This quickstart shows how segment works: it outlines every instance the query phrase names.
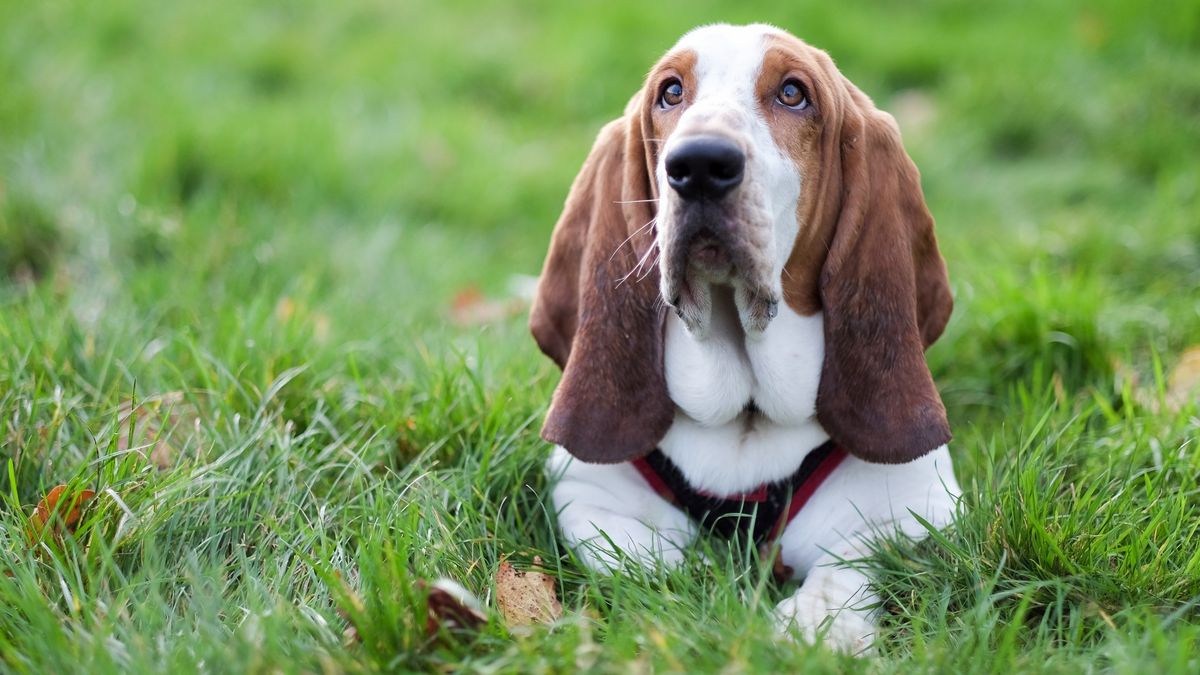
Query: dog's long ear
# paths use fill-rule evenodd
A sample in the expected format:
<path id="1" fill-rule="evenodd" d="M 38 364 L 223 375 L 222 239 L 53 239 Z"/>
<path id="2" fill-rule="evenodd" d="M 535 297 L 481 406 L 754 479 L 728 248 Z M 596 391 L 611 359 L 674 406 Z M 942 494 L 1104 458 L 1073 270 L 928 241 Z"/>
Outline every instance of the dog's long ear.
<path id="1" fill-rule="evenodd" d="M 645 122 L 639 94 L 631 101 L 624 117 L 604 127 L 573 185 L 555 230 L 532 308 L 530 326 L 539 347 L 564 370 L 542 429 L 542 436 L 587 462 L 612 463 L 633 459 L 652 450 L 668 429 L 675 413 L 667 391 L 663 367 L 664 304 L 659 300 L 657 268 L 651 252 L 655 240 L 652 171 L 642 128 Z"/>
<path id="2" fill-rule="evenodd" d="M 894 463 L 908 462 L 948 442 L 951 436 L 946 413 L 924 357 L 924 350 L 941 335 L 953 307 L 945 266 L 934 236 L 932 217 L 925 203 L 916 167 L 902 147 L 899 130 L 891 116 L 876 109 L 868 97 L 843 78 L 846 89 L 840 139 L 841 203 L 830 248 L 821 275 L 819 288 L 824 315 L 825 356 L 817 403 L 818 419 L 834 440 L 858 457 L 871 462 Z"/>

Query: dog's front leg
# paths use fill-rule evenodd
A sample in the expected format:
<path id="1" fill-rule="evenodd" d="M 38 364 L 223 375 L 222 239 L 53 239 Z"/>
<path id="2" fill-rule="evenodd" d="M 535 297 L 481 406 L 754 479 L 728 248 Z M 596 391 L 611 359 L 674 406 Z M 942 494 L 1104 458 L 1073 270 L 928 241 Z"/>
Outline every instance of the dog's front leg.
<path id="1" fill-rule="evenodd" d="M 648 568 L 658 564 L 676 565 L 684 559 L 683 549 L 693 541 L 696 535 L 695 527 L 685 514 L 654 492 L 636 470 L 628 464 L 588 464 L 574 459 L 562 447 L 555 447 L 546 469 L 554 484 L 552 498 L 564 538 L 584 563 L 594 570 L 606 572 L 619 567 L 623 556 L 634 559 Z"/>
<path id="2" fill-rule="evenodd" d="M 871 589 L 869 577 L 858 569 L 848 566 L 846 561 L 858 559 L 861 554 L 848 544 L 841 552 L 825 554 L 812 567 L 801 586 L 790 596 L 777 605 L 775 613 L 780 630 L 812 643 L 822 640 L 834 650 L 861 655 L 869 653 L 876 629 L 876 606 L 878 599 Z"/>

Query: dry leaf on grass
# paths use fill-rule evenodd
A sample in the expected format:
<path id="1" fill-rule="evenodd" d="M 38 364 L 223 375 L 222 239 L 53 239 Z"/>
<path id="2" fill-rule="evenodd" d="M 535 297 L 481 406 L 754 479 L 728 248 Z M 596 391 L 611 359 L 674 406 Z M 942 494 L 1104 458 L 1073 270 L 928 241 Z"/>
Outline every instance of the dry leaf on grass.
<path id="1" fill-rule="evenodd" d="M 536 623 L 550 623 L 562 616 L 562 607 L 556 593 L 556 583 L 554 578 L 542 572 L 536 571 L 518 571 L 506 560 L 502 559 L 495 577 L 495 587 L 497 602 L 502 616 L 509 627 L 525 626 Z M 542 561 L 539 555 L 533 562 L 535 567 L 541 567 Z"/>
<path id="2" fill-rule="evenodd" d="M 430 585 L 420 584 L 428 589 L 426 630 L 429 635 L 435 635 L 443 627 L 451 629 L 477 629 L 487 623 L 487 616 L 480 601 L 458 582 L 447 578 L 440 578 Z"/>
<path id="3" fill-rule="evenodd" d="M 1186 349 L 1179 362 L 1168 378 L 1165 402 L 1169 410 L 1178 410 L 1190 401 L 1200 399 L 1200 344 Z"/>
<path id="4" fill-rule="evenodd" d="M 58 485 L 53 488 L 37 505 L 30 519 L 28 534 L 31 545 L 36 547 L 48 534 L 55 540 L 59 539 L 64 528 L 70 532 L 74 532 L 80 520 L 83 510 L 96 495 L 95 491 L 88 489 L 81 490 L 73 494 L 68 493 L 68 485 Z"/>
<path id="5" fill-rule="evenodd" d="M 426 593 L 427 611 L 425 629 L 430 637 L 436 636 L 442 628 L 454 630 L 476 630 L 487 623 L 487 615 L 479 600 L 459 583 L 447 578 L 439 578 L 431 584 L 422 580 L 417 582 L 417 587 Z M 340 606 L 337 613 L 350 624 L 343 631 L 343 645 L 349 646 L 362 640 L 354 620 L 366 614 L 366 607 L 357 592 L 343 580 L 340 574 L 334 574 L 341 586 L 341 592 L 344 601 L 353 611 Z"/>

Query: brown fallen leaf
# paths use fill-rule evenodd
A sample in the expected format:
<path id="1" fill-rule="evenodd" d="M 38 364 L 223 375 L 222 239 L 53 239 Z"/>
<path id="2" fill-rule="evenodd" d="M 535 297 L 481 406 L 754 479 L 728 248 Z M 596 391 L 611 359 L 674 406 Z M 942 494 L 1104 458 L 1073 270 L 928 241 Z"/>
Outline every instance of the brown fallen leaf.
<path id="1" fill-rule="evenodd" d="M 1192 400 L 1200 400 L 1200 345 L 1196 345 L 1185 350 L 1179 362 L 1170 374 L 1168 378 L 1165 402 L 1169 409 L 1176 411 Z"/>
<path id="2" fill-rule="evenodd" d="M 48 534 L 55 539 L 59 539 L 64 528 L 70 532 L 74 532 L 80 520 L 83 510 L 96 494 L 93 490 L 85 489 L 69 495 L 67 485 L 58 485 L 51 489 L 49 493 L 39 502 L 31 516 L 27 533 L 31 546 L 37 546 Z"/>
<path id="3" fill-rule="evenodd" d="M 426 593 L 427 610 L 426 621 L 426 633 L 433 638 L 444 628 L 455 630 L 469 629 L 475 630 L 487 623 L 487 616 L 479 600 L 462 586 L 451 579 L 440 578 L 431 584 L 419 579 L 416 586 Z M 348 625 L 342 632 L 343 645 L 348 647 L 362 641 L 355 622 L 357 617 L 365 616 L 366 608 L 357 592 L 341 578 L 340 572 L 335 574 L 345 606 L 337 607 L 337 612 Z"/>
<path id="4" fill-rule="evenodd" d="M 479 600 L 458 582 L 447 578 L 439 578 L 431 584 L 421 582 L 421 586 L 428 589 L 426 631 L 431 636 L 436 635 L 441 628 L 475 630 L 487 623 L 487 616 Z"/>
<path id="5" fill-rule="evenodd" d="M 556 584 L 554 578 L 540 571 L 518 571 L 506 560 L 502 559 L 495 577 L 495 591 L 500 612 L 509 627 L 525 626 L 536 623 L 546 624 L 558 619 L 562 614 L 562 607 L 556 593 Z M 535 556 L 533 565 L 540 568 L 542 564 L 541 556 Z"/>

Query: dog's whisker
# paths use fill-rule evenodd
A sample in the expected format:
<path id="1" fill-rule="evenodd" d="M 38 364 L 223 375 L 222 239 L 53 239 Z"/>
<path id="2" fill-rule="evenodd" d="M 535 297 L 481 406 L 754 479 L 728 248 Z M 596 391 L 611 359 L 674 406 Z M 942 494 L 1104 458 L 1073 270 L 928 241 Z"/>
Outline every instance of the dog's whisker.
<path id="1" fill-rule="evenodd" d="M 618 288 L 630 278 L 637 270 L 638 266 L 636 265 L 632 266 L 628 272 L 618 280 L 614 287 L 614 288 Z"/>
<path id="2" fill-rule="evenodd" d="M 620 278 L 614 286 L 614 289 L 618 288 L 628 280 L 635 270 L 631 269 L 627 274 Z"/>
<path id="3" fill-rule="evenodd" d="M 653 272 L 656 264 L 658 266 L 659 259 L 657 255 L 649 263 L 646 268 L 640 270 L 640 274 L 637 275 L 637 279 L 634 280 L 635 283 L 640 283 L 646 280 Z"/>
<path id="4" fill-rule="evenodd" d="M 653 271 L 657 265 L 660 258 L 660 255 L 655 255 L 653 259 L 642 274 L 637 281 L 639 283 L 647 278 Z"/>
<path id="5" fill-rule="evenodd" d="M 646 260 L 656 253 L 658 249 L 656 241 L 642 256 L 637 262 L 615 285 L 614 288 L 618 288 L 629 279 L 633 275 L 642 271 L 642 266 Z M 649 273 L 641 275 L 635 279 L 635 283 L 644 280 Z"/>
<path id="6" fill-rule="evenodd" d="M 647 250 L 639 260 L 637 264 L 637 268 L 642 268 L 649 258 L 657 258 L 659 249 L 656 243 Z"/>
<path id="7" fill-rule="evenodd" d="M 651 226 L 655 223 L 656 217 L 645 224 L 633 232 L 621 242 L 614 250 L 610 256 L 609 261 L 611 261 L 624 245 Z"/>
<path id="8" fill-rule="evenodd" d="M 658 250 L 657 241 L 651 246 L 647 250 L 638 261 L 634 269 L 640 269 L 647 259 Z"/>

